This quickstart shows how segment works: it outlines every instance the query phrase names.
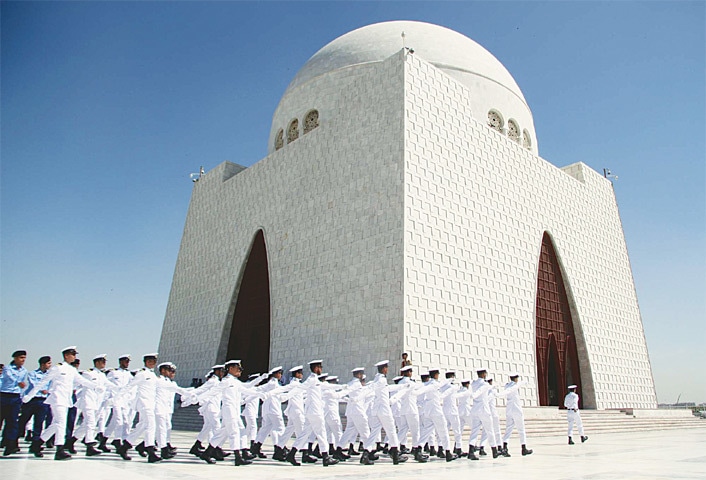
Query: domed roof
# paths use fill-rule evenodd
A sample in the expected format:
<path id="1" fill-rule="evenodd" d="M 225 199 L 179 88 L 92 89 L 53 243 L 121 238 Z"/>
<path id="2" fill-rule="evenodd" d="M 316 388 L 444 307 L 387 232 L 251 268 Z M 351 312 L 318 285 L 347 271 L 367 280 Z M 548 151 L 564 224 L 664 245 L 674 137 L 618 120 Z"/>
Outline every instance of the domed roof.
<path id="1" fill-rule="evenodd" d="M 505 88 L 526 105 L 524 97 L 518 85 L 504 66 L 487 50 L 466 36 L 447 28 L 432 24 L 414 21 L 391 21 L 370 25 L 354 30 L 334 40 L 322 48 L 307 61 L 289 85 L 285 93 L 319 76 L 341 69 L 372 62 L 381 62 L 400 50 L 403 46 L 402 31 L 405 35 L 404 42 L 405 46 L 413 48 L 416 54 L 436 67 L 446 71 L 462 73 L 490 80 Z"/>

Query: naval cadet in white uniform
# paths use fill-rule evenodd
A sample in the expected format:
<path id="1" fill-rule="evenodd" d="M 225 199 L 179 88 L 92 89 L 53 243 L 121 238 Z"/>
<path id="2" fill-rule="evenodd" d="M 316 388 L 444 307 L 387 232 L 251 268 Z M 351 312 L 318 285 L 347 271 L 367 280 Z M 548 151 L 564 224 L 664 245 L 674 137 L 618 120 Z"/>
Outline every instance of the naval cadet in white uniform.
<path id="1" fill-rule="evenodd" d="M 523 386 L 528 383 L 525 381 L 519 381 L 519 373 L 510 373 L 510 381 L 506 384 L 502 393 L 506 400 L 506 426 L 503 438 L 503 449 L 507 452 L 507 443 L 514 429 L 517 428 L 522 448 L 521 452 L 523 456 L 530 455 L 533 451 L 526 448 L 526 435 L 525 431 L 524 418 L 519 390 Z"/>
<path id="2" fill-rule="evenodd" d="M 576 424 L 582 443 L 589 439 L 584 435 L 584 431 L 579 408 L 579 395 L 576 393 L 577 385 L 568 386 L 569 393 L 565 396 L 564 405 L 567 409 L 568 433 L 568 444 L 573 445 L 574 443 L 572 439 L 573 426 Z"/>

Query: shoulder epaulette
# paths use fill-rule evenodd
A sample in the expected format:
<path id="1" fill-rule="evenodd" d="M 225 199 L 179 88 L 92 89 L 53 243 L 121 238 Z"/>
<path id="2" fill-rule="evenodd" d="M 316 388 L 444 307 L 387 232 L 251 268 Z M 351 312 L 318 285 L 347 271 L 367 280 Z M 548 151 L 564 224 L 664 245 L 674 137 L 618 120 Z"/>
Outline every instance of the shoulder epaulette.
<path id="1" fill-rule="evenodd" d="M 57 362 L 57 366 L 63 365 L 63 362 L 59 362 L 58 364 Z"/>

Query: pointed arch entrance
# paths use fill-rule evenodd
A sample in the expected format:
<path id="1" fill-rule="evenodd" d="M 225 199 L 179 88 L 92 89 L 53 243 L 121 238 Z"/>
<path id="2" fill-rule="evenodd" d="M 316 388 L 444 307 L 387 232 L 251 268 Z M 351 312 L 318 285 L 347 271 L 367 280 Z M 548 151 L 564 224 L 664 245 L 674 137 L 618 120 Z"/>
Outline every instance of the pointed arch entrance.
<path id="1" fill-rule="evenodd" d="M 239 287 L 236 289 L 237 297 L 231 323 L 230 333 L 227 348 L 226 360 L 233 359 L 241 359 L 246 372 L 266 372 L 269 368 L 270 334 L 270 296 L 269 273 L 267 251 L 263 231 L 259 229 L 254 238 L 249 255 L 246 260 Z"/>
<path id="2" fill-rule="evenodd" d="M 561 269 L 554 246 L 549 234 L 545 231 L 542 240 L 538 269 L 535 315 L 536 335 L 536 349 L 539 401 L 540 406 L 562 406 L 563 396 L 569 384 L 576 384 L 581 392 L 581 378 L 571 309 Z"/>

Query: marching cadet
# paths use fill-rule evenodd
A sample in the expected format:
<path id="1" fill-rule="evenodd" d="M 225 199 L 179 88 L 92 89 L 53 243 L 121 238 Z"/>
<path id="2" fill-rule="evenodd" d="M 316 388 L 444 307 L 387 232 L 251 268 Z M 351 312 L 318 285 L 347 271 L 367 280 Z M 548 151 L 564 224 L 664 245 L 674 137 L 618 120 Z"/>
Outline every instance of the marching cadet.
<path id="1" fill-rule="evenodd" d="M 349 445 L 348 455 L 356 455 L 361 453 L 365 456 L 365 451 L 361 452 L 356 452 L 353 445 L 356 436 L 360 436 L 361 442 L 365 442 L 370 435 L 369 423 L 365 405 L 367 395 L 375 395 L 370 388 L 363 385 L 364 368 L 358 367 L 351 370 L 353 377 L 347 384 L 347 390 L 348 398 L 345 413 L 347 421 L 346 428 L 340 440 L 341 445 Z M 364 461 L 361 457 L 361 463 L 366 464 L 371 464 L 368 459 Z"/>
<path id="2" fill-rule="evenodd" d="M 207 381 L 192 392 L 192 396 L 185 402 L 182 402 L 182 408 L 194 403 L 199 403 L 198 413 L 203 417 L 203 425 L 194 444 L 191 448 L 189 453 L 200 458 L 204 453 L 208 444 L 214 433 L 221 428 L 221 402 L 220 397 L 214 396 L 204 397 L 205 394 L 218 385 L 224 374 L 225 365 L 214 365 L 206 376 Z"/>
<path id="3" fill-rule="evenodd" d="M 108 380 L 102 370 L 105 368 L 107 356 L 106 354 L 101 354 L 93 358 L 94 367 L 82 372 L 82 376 L 95 384 L 97 388 L 91 389 L 82 389 L 77 394 L 77 405 L 83 414 L 83 422 L 76 430 L 75 436 L 70 439 L 71 444 L 74 444 L 78 439 L 82 439 L 86 446 L 86 456 L 92 456 L 99 455 L 102 451 L 95 449 L 96 441 L 96 436 L 98 429 L 98 416 L 99 410 L 103 403 L 108 386 Z"/>
<path id="4" fill-rule="evenodd" d="M 22 413 L 20 417 L 20 432 L 24 429 L 30 418 L 33 418 L 33 427 L 31 431 L 32 435 L 31 439 L 32 443 L 29 450 L 36 457 L 43 457 L 41 446 L 40 436 L 44 426 L 48 426 L 51 422 L 51 415 L 50 406 L 45 403 L 48 396 L 48 391 L 49 385 L 47 385 L 44 390 L 39 391 L 29 402 L 22 405 Z M 39 368 L 28 373 L 28 389 L 30 390 L 42 380 L 52 365 L 51 356 L 42 356 L 39 360 Z"/>
<path id="5" fill-rule="evenodd" d="M 577 385 L 570 385 L 568 387 L 569 393 L 565 396 L 564 405 L 567 409 L 568 433 L 568 444 L 573 445 L 572 435 L 574 423 L 576 423 L 582 443 L 589 439 L 584 435 L 584 431 L 579 409 L 579 395 L 576 393 Z"/>
<path id="6" fill-rule="evenodd" d="M 289 463 L 296 466 L 302 465 L 295 460 L 297 451 L 302 450 L 307 444 L 310 437 L 315 436 L 320 447 L 327 444 L 326 431 L 324 417 L 324 409 L 322 391 L 327 388 L 338 389 L 339 385 L 331 385 L 325 384 L 318 380 L 318 376 L 322 374 L 323 370 L 322 365 L 324 360 L 313 360 L 308 363 L 311 373 L 307 380 L 301 384 L 306 389 L 305 415 L 307 424 L 302 436 L 297 438 L 292 448 L 289 452 L 286 458 Z M 337 460 L 328 455 L 324 448 L 321 453 L 324 467 L 337 464 Z M 308 456 L 308 452 L 303 454 L 303 459 Z"/>
<path id="7" fill-rule="evenodd" d="M 112 415 L 106 430 L 106 437 L 114 437 L 112 444 L 124 460 L 131 460 L 126 451 L 121 450 L 122 443 L 127 440 L 132 425 L 131 406 L 134 388 L 127 388 L 130 381 L 133 377 L 129 369 L 129 364 L 132 357 L 128 354 L 122 354 L 118 359 L 119 364 L 118 368 L 111 370 L 107 375 L 107 380 L 113 385 L 112 392 Z"/>
<path id="8" fill-rule="evenodd" d="M 442 394 L 449 390 L 453 390 L 443 400 L 443 411 L 447 424 L 447 432 L 450 428 L 454 434 L 454 446 L 453 453 L 459 458 L 461 454 L 462 436 L 458 405 L 458 401 L 456 395 L 461 392 L 459 387 L 453 383 L 449 383 L 441 390 Z M 446 381 L 453 382 L 455 378 L 455 371 L 450 370 L 445 373 Z"/>
<path id="9" fill-rule="evenodd" d="M 45 403 L 51 405 L 52 424 L 41 433 L 40 443 L 36 448 L 41 449 L 41 443 L 47 442 L 54 434 L 56 450 L 54 460 L 61 460 L 68 459 L 72 457 L 65 449 L 65 435 L 67 423 L 68 410 L 73 404 L 72 395 L 76 384 L 92 389 L 98 387 L 93 382 L 81 376 L 71 363 L 75 362 L 77 353 L 76 345 L 63 348 L 62 353 L 64 361 L 52 367 L 39 383 L 32 388 L 23 398 L 23 403 L 29 403 L 38 391 L 47 390 L 49 395 Z"/>
<path id="10" fill-rule="evenodd" d="M 443 412 L 442 403 L 445 398 L 455 393 L 453 389 L 448 389 L 442 393 L 441 388 L 451 383 L 449 379 L 442 383 L 438 381 L 440 370 L 436 368 L 429 370 L 430 380 L 428 385 L 433 385 L 437 388 L 432 388 L 426 391 L 425 395 L 426 399 L 424 407 L 424 412 L 428 422 L 423 427 L 421 434 L 421 442 L 425 443 L 430 440 L 435 429 L 439 442 L 439 448 L 438 457 L 445 458 L 447 462 L 454 461 L 457 457 L 450 449 L 450 442 L 449 431 L 447 427 L 447 422 Z"/>
<path id="11" fill-rule="evenodd" d="M 18 422 L 23 401 L 21 397 L 22 392 L 27 388 L 28 373 L 24 366 L 26 359 L 26 350 L 17 350 L 12 355 L 13 359 L 9 365 L 4 367 L 0 379 L 0 416 L 4 425 L 2 440 L 5 449 L 2 456 L 7 456 L 20 451 L 18 443 L 19 426 Z"/>
<path id="12" fill-rule="evenodd" d="M 239 380 L 243 370 L 240 360 L 231 360 L 225 363 L 227 374 L 218 385 L 210 389 L 206 395 L 220 396 L 222 407 L 222 426 L 213 436 L 208 447 L 201 458 L 210 463 L 214 463 L 213 458 L 215 451 L 229 441 L 234 454 L 234 465 L 238 466 L 252 464 L 251 460 L 243 458 L 242 451 L 247 447 L 242 444 L 242 432 L 244 428 L 240 413 L 242 398 L 242 394 L 255 395 L 262 395 L 262 398 L 267 398 L 265 394 L 260 393 L 255 389 L 247 386 Z"/>
<path id="13" fill-rule="evenodd" d="M 390 393 L 404 388 L 408 388 L 412 385 L 392 386 L 388 385 L 386 376 L 388 371 L 389 360 L 385 360 L 374 364 L 378 371 L 374 379 L 371 383 L 371 387 L 375 395 L 373 402 L 372 412 L 373 416 L 371 420 L 371 434 L 365 447 L 366 451 L 370 452 L 373 446 L 372 440 L 376 438 L 383 427 L 389 437 L 389 453 L 394 465 L 407 461 L 408 457 L 400 454 L 399 449 L 400 444 L 392 414 Z"/>
<path id="14" fill-rule="evenodd" d="M 261 451 L 255 451 L 255 445 L 258 435 L 258 429 L 257 420 L 260 403 L 260 398 L 257 396 L 243 396 L 242 416 L 245 422 L 244 437 L 241 441 L 243 445 L 249 445 L 249 451 L 252 454 L 247 457 L 260 458 L 267 458 Z M 263 378 L 259 373 L 254 373 L 248 376 L 247 382 L 245 382 L 246 386 L 259 386 Z M 264 413 L 262 419 L 264 427 Z"/>
<path id="15" fill-rule="evenodd" d="M 499 416 L 497 410 L 497 397 L 500 395 L 497 389 L 493 384 L 493 378 L 487 378 L 486 380 L 491 387 L 488 391 L 488 402 L 493 428 L 493 432 L 496 443 L 495 445 L 499 454 L 505 457 L 510 457 L 510 455 L 500 444 L 501 436 Z M 484 428 L 481 437 L 481 447 L 489 436 Z"/>
<path id="16" fill-rule="evenodd" d="M 171 429 L 171 419 L 174 408 L 174 398 L 177 393 L 181 396 L 188 396 L 193 389 L 180 387 L 173 379 L 176 373 L 176 366 L 170 362 L 166 362 L 161 364 L 157 367 L 160 374 L 158 378 L 155 397 L 155 441 L 156 445 L 160 450 L 161 457 L 164 459 L 174 458 L 176 450 L 171 448 L 169 441 Z"/>
<path id="17" fill-rule="evenodd" d="M 118 453 L 124 458 L 140 437 L 144 439 L 138 446 L 138 453 L 142 454 L 147 453 L 149 463 L 155 463 L 163 460 L 155 453 L 155 442 L 156 428 L 155 407 L 157 384 L 158 377 L 153 370 L 156 366 L 158 353 L 150 353 L 143 356 L 144 367 L 137 372 L 127 385 L 126 389 L 136 388 L 136 410 L 139 415 L 138 423 L 128 436 L 127 440 L 123 441 Z"/>
<path id="18" fill-rule="evenodd" d="M 326 388 L 323 392 L 325 419 L 329 443 L 329 455 L 340 461 L 345 461 L 351 457 L 344 453 L 341 445 L 342 427 L 340 416 L 339 404 L 342 398 L 347 393 L 344 391 L 338 391 Z M 338 376 L 327 376 L 324 380 L 330 384 L 334 385 L 338 384 Z"/>
<path id="19" fill-rule="evenodd" d="M 509 382 L 505 385 L 503 394 L 506 398 L 506 427 L 503 439 L 503 448 L 507 453 L 507 443 L 514 429 L 517 428 L 522 448 L 521 452 L 523 456 L 530 455 L 533 451 L 526 448 L 526 438 L 523 412 L 519 392 L 519 388 L 527 383 L 526 381 L 519 382 L 519 373 L 511 373 Z"/>
<path id="20" fill-rule="evenodd" d="M 473 402 L 472 395 L 473 391 L 470 387 L 471 382 L 468 378 L 461 381 L 461 393 L 457 395 L 457 398 L 459 406 L 459 415 L 461 422 L 461 431 L 463 431 L 466 425 L 472 430 L 472 406 Z M 469 460 L 478 460 L 480 459 L 476 456 L 472 447 L 472 438 L 469 442 L 469 450 L 468 454 L 463 453 L 462 456 L 467 456 Z"/>
<path id="21" fill-rule="evenodd" d="M 304 401 L 305 393 L 305 389 L 293 388 L 300 384 L 303 377 L 303 365 L 298 365 L 289 369 L 291 377 L 289 385 L 293 385 L 292 390 L 288 396 L 288 403 L 284 412 L 287 417 L 288 422 L 283 434 L 279 438 L 275 448 L 273 459 L 280 461 L 287 461 L 288 452 L 286 447 L 286 443 L 294 433 L 298 438 L 303 435 L 305 427 Z"/>
<path id="22" fill-rule="evenodd" d="M 474 441 L 477 439 L 481 426 L 487 434 L 493 453 L 493 458 L 497 458 L 500 454 L 496 446 L 496 442 L 489 404 L 488 392 L 492 386 L 486 382 L 487 373 L 487 369 L 480 369 L 476 371 L 478 377 L 471 385 L 473 400 L 473 405 L 471 411 L 473 421 L 469 443 L 469 449 L 472 453 L 478 450 L 480 455 L 486 455 L 481 446 L 474 445 Z"/>
<path id="23" fill-rule="evenodd" d="M 282 413 L 281 400 L 278 394 L 289 390 L 297 384 L 289 384 L 292 386 L 281 387 L 280 383 L 283 373 L 283 367 L 279 366 L 270 370 L 266 375 L 268 379 L 267 383 L 260 388 L 261 391 L 271 394 L 263 403 L 262 408 L 262 425 L 260 429 L 257 433 L 256 441 L 251 445 L 251 452 L 261 458 L 266 458 L 261 448 L 268 435 L 271 435 L 274 446 L 279 443 L 280 437 L 285 431 L 285 425 Z"/>
<path id="24" fill-rule="evenodd" d="M 420 441 L 420 425 L 418 397 L 425 394 L 424 388 L 435 388 L 435 386 L 426 386 L 421 387 L 414 387 L 409 389 L 402 397 L 400 403 L 400 413 L 405 417 L 407 428 L 411 434 L 412 444 L 412 448 L 411 452 L 414 458 L 418 462 L 423 463 L 427 462 L 429 457 L 422 452 L 423 445 Z M 413 367 L 410 365 L 401 368 L 402 378 L 398 384 L 402 385 L 410 384 L 414 385 L 412 378 Z M 402 438 L 402 432 L 400 432 L 400 438 Z"/>

